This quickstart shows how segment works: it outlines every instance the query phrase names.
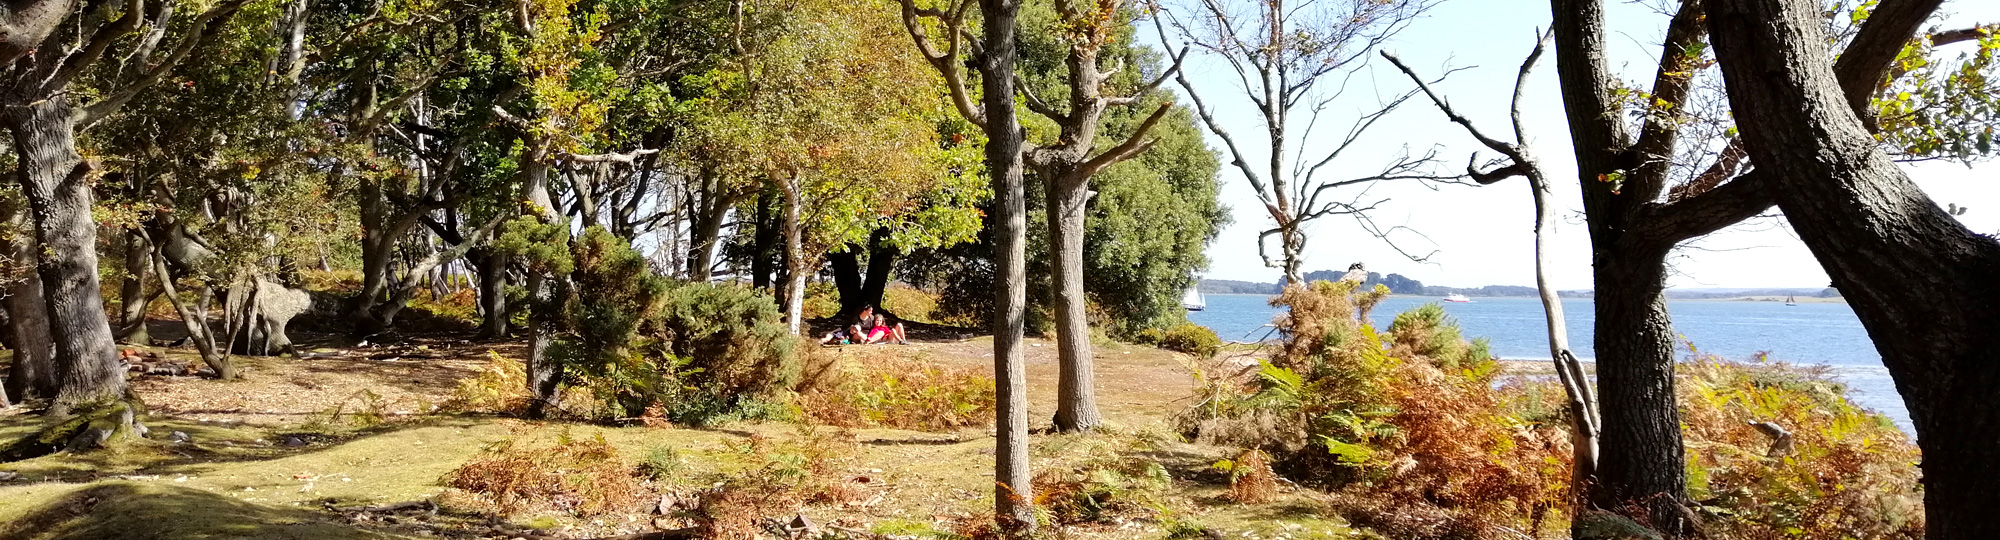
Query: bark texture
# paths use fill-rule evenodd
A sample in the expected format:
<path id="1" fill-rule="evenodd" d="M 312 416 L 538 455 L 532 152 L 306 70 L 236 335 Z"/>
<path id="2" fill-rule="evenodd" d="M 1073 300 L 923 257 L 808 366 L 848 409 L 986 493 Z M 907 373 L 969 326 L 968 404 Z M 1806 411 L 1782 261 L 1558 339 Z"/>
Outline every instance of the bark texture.
<path id="1" fill-rule="evenodd" d="M 12 135 L 20 160 L 20 181 L 35 225 L 34 230 L 43 255 L 37 269 L 43 285 L 51 335 L 55 338 L 54 380 L 57 386 L 53 411 L 64 414 L 73 405 L 121 398 L 125 393 L 125 372 L 117 357 L 112 332 L 103 307 L 97 269 L 96 224 L 92 219 L 92 170 L 76 151 L 73 109 L 64 95 L 0 110 L 0 122 Z"/>
<path id="2" fill-rule="evenodd" d="M 146 309 L 151 297 L 146 294 L 144 285 L 146 276 L 150 271 L 151 264 L 150 249 L 136 231 L 124 235 L 124 265 L 126 274 L 121 282 L 119 322 L 115 334 L 120 342 L 141 345 L 149 345 L 150 337 L 146 324 Z"/>
<path id="3" fill-rule="evenodd" d="M 1046 191 L 1046 208 L 1053 270 L 1054 320 L 1059 349 L 1059 372 L 1055 426 L 1067 432 L 1090 431 L 1102 422 L 1095 399 L 1094 360 L 1087 319 L 1083 269 L 1085 207 L 1088 197 L 1088 190 L 1052 187 Z M 1087 186 L 1087 177 L 1074 182 L 1076 187 Z M 1073 176 L 1073 172 L 1057 178 Z"/>
<path id="4" fill-rule="evenodd" d="M 983 57 L 979 58 L 985 131 L 988 137 L 985 158 L 994 193 L 994 213 L 989 222 L 994 229 L 996 278 L 995 311 L 992 323 L 996 393 L 995 512 L 1005 526 L 1019 534 L 1035 529 L 1028 452 L 1028 421 L 1025 366 L 1022 347 L 1026 301 L 1026 214 L 1023 175 L 1023 132 L 1014 109 L 1014 68 L 1017 55 L 1016 29 L 1020 0 L 979 0 L 984 22 Z"/>
<path id="5" fill-rule="evenodd" d="M 1780 208 L 1832 278 L 1867 329 L 1909 409 L 1923 454 L 1927 537 L 1937 539 L 2000 538 L 2000 521 L 1990 516 L 2000 497 L 1990 482 L 2000 474 L 2000 408 L 1994 405 L 2000 390 L 2000 286 L 2000 243 L 1967 229 L 1936 205 L 1881 151 L 1841 91 L 1840 80 L 1875 81 L 1880 77 L 1837 77 L 1826 51 L 1818 4 L 1809 0 L 1716 0 L 1709 22 L 1732 106 L 1753 164 L 1769 173 Z M 1901 3 L 1936 6 L 1936 2 L 1889 2 L 1877 10 L 1897 17 L 1870 20 L 1862 34 L 1878 31 L 1905 41 L 1931 10 L 1910 10 Z"/>
<path id="6" fill-rule="evenodd" d="M 6 342 L 15 352 L 5 385 L 6 392 L 16 402 L 33 398 L 53 398 L 56 388 L 53 378 L 54 347 L 41 280 L 37 271 L 38 252 L 24 200 L 0 200 L 0 215 L 15 233 L 10 237 L 0 237 L 0 247 L 8 260 L 16 262 L 17 268 L 10 269 L 8 277 L 14 279 L 7 287 L 4 301 L 8 317 Z"/>

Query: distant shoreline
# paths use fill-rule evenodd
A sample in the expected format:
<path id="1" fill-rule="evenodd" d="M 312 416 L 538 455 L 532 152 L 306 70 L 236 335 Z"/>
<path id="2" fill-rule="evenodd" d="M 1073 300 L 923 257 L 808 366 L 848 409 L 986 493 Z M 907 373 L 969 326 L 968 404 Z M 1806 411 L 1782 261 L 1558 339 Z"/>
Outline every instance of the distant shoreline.
<path id="1" fill-rule="evenodd" d="M 1742 296 L 1740 297 L 1703 298 L 1680 298 L 1668 297 L 1667 301 L 1682 302 L 1782 302 L 1787 298 L 1782 296 Z M 1797 303 L 1803 304 L 1812 303 L 1846 303 L 1845 297 L 1794 297 Z M 1534 296 L 1477 296 L 1467 295 L 1467 298 L 1475 300 L 1482 299 L 1526 299 L 1531 300 L 1539 298 Z M 1241 296 L 1272 297 L 1277 295 L 1254 293 L 1201 293 L 1205 296 Z M 1406 298 L 1430 298 L 1442 300 L 1442 297 L 1426 295 L 1393 294 L 1389 297 Z M 1566 299 L 1591 300 L 1587 297 L 1563 297 Z"/>

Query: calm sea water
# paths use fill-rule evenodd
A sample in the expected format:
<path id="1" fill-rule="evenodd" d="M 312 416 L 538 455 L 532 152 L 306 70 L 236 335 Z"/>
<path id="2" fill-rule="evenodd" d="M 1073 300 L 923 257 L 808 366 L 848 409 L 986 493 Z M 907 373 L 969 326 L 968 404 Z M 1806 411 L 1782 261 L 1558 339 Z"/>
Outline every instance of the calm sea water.
<path id="1" fill-rule="evenodd" d="M 1792 306 L 1770 301 L 1668 301 L 1675 330 L 1699 351 L 1734 359 L 1748 359 L 1762 351 L 1773 361 L 1825 365 L 1852 390 L 1852 396 L 1858 403 L 1886 414 L 1909 433 L 1908 413 L 1873 345 L 1855 314 L 1846 303 L 1808 303 Z M 1466 336 L 1489 338 L 1493 352 L 1504 359 L 1548 359 L 1546 324 L 1538 298 L 1475 298 L 1469 303 L 1442 303 L 1446 312 L 1458 321 Z M 1190 321 L 1213 329 L 1226 340 L 1254 341 L 1265 338 L 1277 309 L 1270 306 L 1268 295 L 1206 295 L 1207 310 L 1188 313 Z M 1591 360 L 1594 313 L 1590 299 L 1564 299 L 1566 321 L 1573 350 L 1586 361 Z M 1398 296 L 1387 299 L 1371 313 L 1378 328 L 1385 327 L 1395 314 L 1438 298 Z M 1683 346 L 1683 354 L 1694 353 Z"/>

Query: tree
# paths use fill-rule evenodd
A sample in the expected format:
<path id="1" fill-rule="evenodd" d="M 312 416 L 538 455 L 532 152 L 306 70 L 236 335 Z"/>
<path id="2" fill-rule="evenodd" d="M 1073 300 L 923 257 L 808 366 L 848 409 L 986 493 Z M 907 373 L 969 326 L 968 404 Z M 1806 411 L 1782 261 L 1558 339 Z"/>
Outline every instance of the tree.
<path id="1" fill-rule="evenodd" d="M 1025 243 L 1026 216 L 1023 176 L 1024 135 L 1015 106 L 1020 0 L 979 0 L 982 27 L 976 35 L 967 25 L 970 0 L 919 9 L 914 0 L 901 0 L 903 22 L 918 51 L 939 72 L 960 116 L 986 133 L 985 164 L 994 199 L 988 218 L 994 239 L 994 307 L 990 328 L 994 336 L 994 365 L 996 392 L 996 515 L 1004 528 L 1020 536 L 1035 529 L 1027 447 L 1026 375 L 1022 347 L 1027 284 Z M 967 82 L 966 69 L 977 72 L 979 94 Z M 969 62 L 962 59 L 962 47 L 978 47 Z M 930 35 L 934 29 L 943 35 L 943 51 Z"/>
<path id="2" fill-rule="evenodd" d="M 115 112 L 138 93 L 160 81 L 203 42 L 225 25 L 243 4 L 243 0 L 229 0 L 182 19 L 169 9 L 147 10 L 144 3 L 90 4 L 73 11 L 74 2 L 48 1 L 9 5 L 8 24 L 26 29 L 18 39 L 11 32 L 0 52 L 6 82 L 0 90 L 0 126 L 9 131 L 18 160 L 18 179 L 31 213 L 35 236 L 44 255 L 37 268 L 43 286 L 54 349 L 54 380 L 57 387 L 50 412 L 61 417 L 78 405 L 124 398 L 124 377 L 100 295 L 96 248 L 96 226 L 92 219 L 94 166 L 78 153 L 76 135 Z M 124 38 L 144 28 L 164 36 L 173 26 L 182 29 L 163 56 L 153 57 L 159 38 L 140 40 L 130 54 L 115 57 L 106 53 Z M 99 91 L 97 100 L 81 104 L 73 87 L 88 70 L 106 58 L 116 58 L 121 67 L 90 83 Z"/>
<path id="3" fill-rule="evenodd" d="M 2000 475 L 2000 460 L 1990 442 L 2000 437 L 2000 413 L 1991 402 L 1992 389 L 2000 384 L 2000 363 L 1993 360 L 2000 336 L 1990 330 L 2000 322 L 2000 290 L 1990 286 L 2000 275 L 2000 242 L 1968 230 L 1917 188 L 1878 145 L 1855 108 L 1868 103 L 1886 68 L 1941 2 L 1934 0 L 1881 2 L 1838 62 L 1825 54 L 1826 35 L 1817 23 L 1818 3 L 1799 0 L 1718 0 L 1708 20 L 1732 108 L 1736 113 L 1750 161 L 1763 171 L 1777 203 L 1863 322 L 1909 407 L 1923 457 L 1927 537 L 1934 539 L 1990 538 L 2000 534 L 2000 523 L 1988 515 L 2000 497 L 1985 481 Z M 2000 46 L 1988 30 L 1980 38 L 1980 55 L 1992 55 Z"/>
<path id="4" fill-rule="evenodd" d="M 14 403 L 33 398 L 54 398 L 56 389 L 53 373 L 54 351 L 53 335 L 48 330 L 48 313 L 39 274 L 35 269 L 38 251 L 24 200 L 16 190 L 0 190 L 0 256 L 5 258 L 8 270 L 0 275 L 0 282 L 5 284 L 5 306 L 8 317 L 6 328 L 0 328 L 8 348 L 14 351 L 4 390 Z"/>
<path id="5" fill-rule="evenodd" d="M 784 302 L 794 332 L 803 325 L 804 279 L 816 273 L 825 253 L 881 235 L 880 241 L 910 249 L 954 244 L 971 238 L 978 228 L 976 205 L 984 196 L 967 146 L 940 139 L 939 125 L 946 113 L 931 72 L 913 52 L 888 44 L 903 39 L 891 16 L 859 6 L 815 2 L 774 5 L 760 2 L 744 4 L 745 32 L 736 38 L 744 43 L 737 65 L 709 72 L 709 93 L 692 105 L 698 112 L 688 142 L 702 149 L 716 172 L 726 178 L 764 181 L 784 199 L 783 229 L 788 263 Z"/>
<path id="6" fill-rule="evenodd" d="M 1138 104 L 1178 69 L 1178 55 L 1173 66 L 1121 95 L 1109 87 L 1109 78 L 1122 68 L 1102 69 L 1099 57 L 1118 39 L 1129 39 L 1129 3 L 1123 0 L 1086 4 L 1058 0 L 1045 26 L 1032 16 L 1022 21 L 1029 34 L 1051 38 L 1046 42 L 1024 42 L 1031 54 L 1035 45 L 1063 50 L 1061 76 L 1053 68 L 1041 70 L 1019 69 L 1020 77 L 1040 76 L 1059 81 L 1066 98 L 1051 103 L 1040 98 L 1033 80 L 1016 84 L 1027 108 L 1055 126 L 1053 140 L 1037 137 L 1036 123 L 1027 123 L 1029 140 L 1024 141 L 1024 160 L 1040 177 L 1046 201 L 1056 333 L 1059 341 L 1060 370 L 1056 426 L 1063 431 L 1087 431 L 1100 423 L 1095 401 L 1084 283 L 1085 220 L 1091 178 L 1108 167 L 1140 155 L 1154 143 L 1146 135 L 1172 107 L 1164 101 L 1121 142 L 1101 149 L 1097 138 L 1107 110 Z M 956 35 L 964 27 L 969 0 L 948 3 L 939 9 L 917 10 L 913 0 L 903 0 L 905 24 L 933 64 L 945 72 L 944 62 L 960 62 L 961 42 L 973 59 L 985 55 L 982 43 Z M 970 92 L 955 68 L 948 68 L 945 80 L 962 114 L 970 112 Z M 925 23 L 944 27 L 950 41 L 945 51 L 938 51 L 920 32 Z M 1024 54 L 1024 67 L 1036 57 Z"/>
<path id="7" fill-rule="evenodd" d="M 1557 292 L 1548 280 L 1549 253 L 1547 249 L 1549 230 L 1554 223 L 1555 211 L 1550 183 L 1531 147 L 1522 121 L 1521 104 L 1529 74 L 1542 56 L 1549 36 L 1538 33 L 1535 47 L 1519 68 L 1510 107 L 1513 142 L 1491 138 L 1455 110 L 1411 69 L 1392 53 L 1382 50 L 1381 55 L 1409 77 L 1451 121 L 1460 125 L 1482 145 L 1503 155 L 1508 163 L 1483 172 L 1469 166 L 1467 174 L 1482 186 L 1517 176 L 1528 182 L 1536 213 L 1534 224 L 1536 278 L 1538 295 L 1544 308 L 1549 338 L 1549 348 L 1557 377 L 1564 390 L 1572 423 L 1571 436 L 1574 455 L 1572 486 L 1587 486 L 1594 480 L 1599 451 L 1598 433 L 1601 425 L 1595 392 L 1580 363 L 1570 350 L 1563 306 Z"/>
<path id="8" fill-rule="evenodd" d="M 1267 267 L 1281 268 L 1289 283 L 1301 283 L 1307 223 L 1329 216 L 1350 215 L 1370 234 L 1386 240 L 1394 228 L 1381 229 L 1365 218 L 1383 199 L 1369 199 L 1365 188 L 1345 199 L 1341 188 L 1383 181 L 1432 181 L 1452 178 L 1431 173 L 1436 150 L 1415 155 L 1406 149 L 1373 175 L 1335 179 L 1320 175 L 1323 169 L 1338 160 L 1377 123 L 1401 107 L 1416 91 L 1406 92 L 1355 118 L 1346 132 L 1324 155 L 1308 156 L 1305 146 L 1323 112 L 1344 94 L 1345 83 L 1320 84 L 1350 77 L 1367 66 L 1369 53 L 1439 3 L 1434 0 L 1390 0 L 1359 2 L 1320 0 L 1237 2 L 1230 0 L 1198 0 L 1185 10 L 1192 22 L 1168 16 L 1180 36 L 1205 53 L 1222 59 L 1239 78 L 1232 89 L 1254 106 L 1266 129 L 1260 149 L 1268 153 L 1265 167 L 1251 165 L 1257 156 L 1243 150 L 1182 72 L 1175 77 L 1192 102 L 1204 124 L 1219 139 L 1272 218 L 1274 227 L 1259 233 L 1258 249 Z M 1275 235 L 1280 243 L 1280 256 L 1275 262 L 1266 249 L 1266 240 Z M 1293 116 L 1303 114 L 1306 126 L 1294 133 Z M 1168 38 L 1163 24 L 1157 28 L 1164 43 Z"/>

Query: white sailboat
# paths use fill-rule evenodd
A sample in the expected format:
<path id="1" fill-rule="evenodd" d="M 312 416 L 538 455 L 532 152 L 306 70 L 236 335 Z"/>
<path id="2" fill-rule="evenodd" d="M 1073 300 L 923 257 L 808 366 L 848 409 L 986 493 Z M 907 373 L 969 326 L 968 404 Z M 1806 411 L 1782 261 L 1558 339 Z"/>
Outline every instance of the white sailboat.
<path id="1" fill-rule="evenodd" d="M 1182 302 L 1185 309 L 1189 311 L 1201 311 L 1205 309 L 1205 297 L 1195 288 L 1189 288 L 1184 295 Z"/>
<path id="2" fill-rule="evenodd" d="M 1461 294 L 1449 294 L 1443 298 L 1443 301 L 1457 303 L 1468 303 L 1472 300 Z"/>

